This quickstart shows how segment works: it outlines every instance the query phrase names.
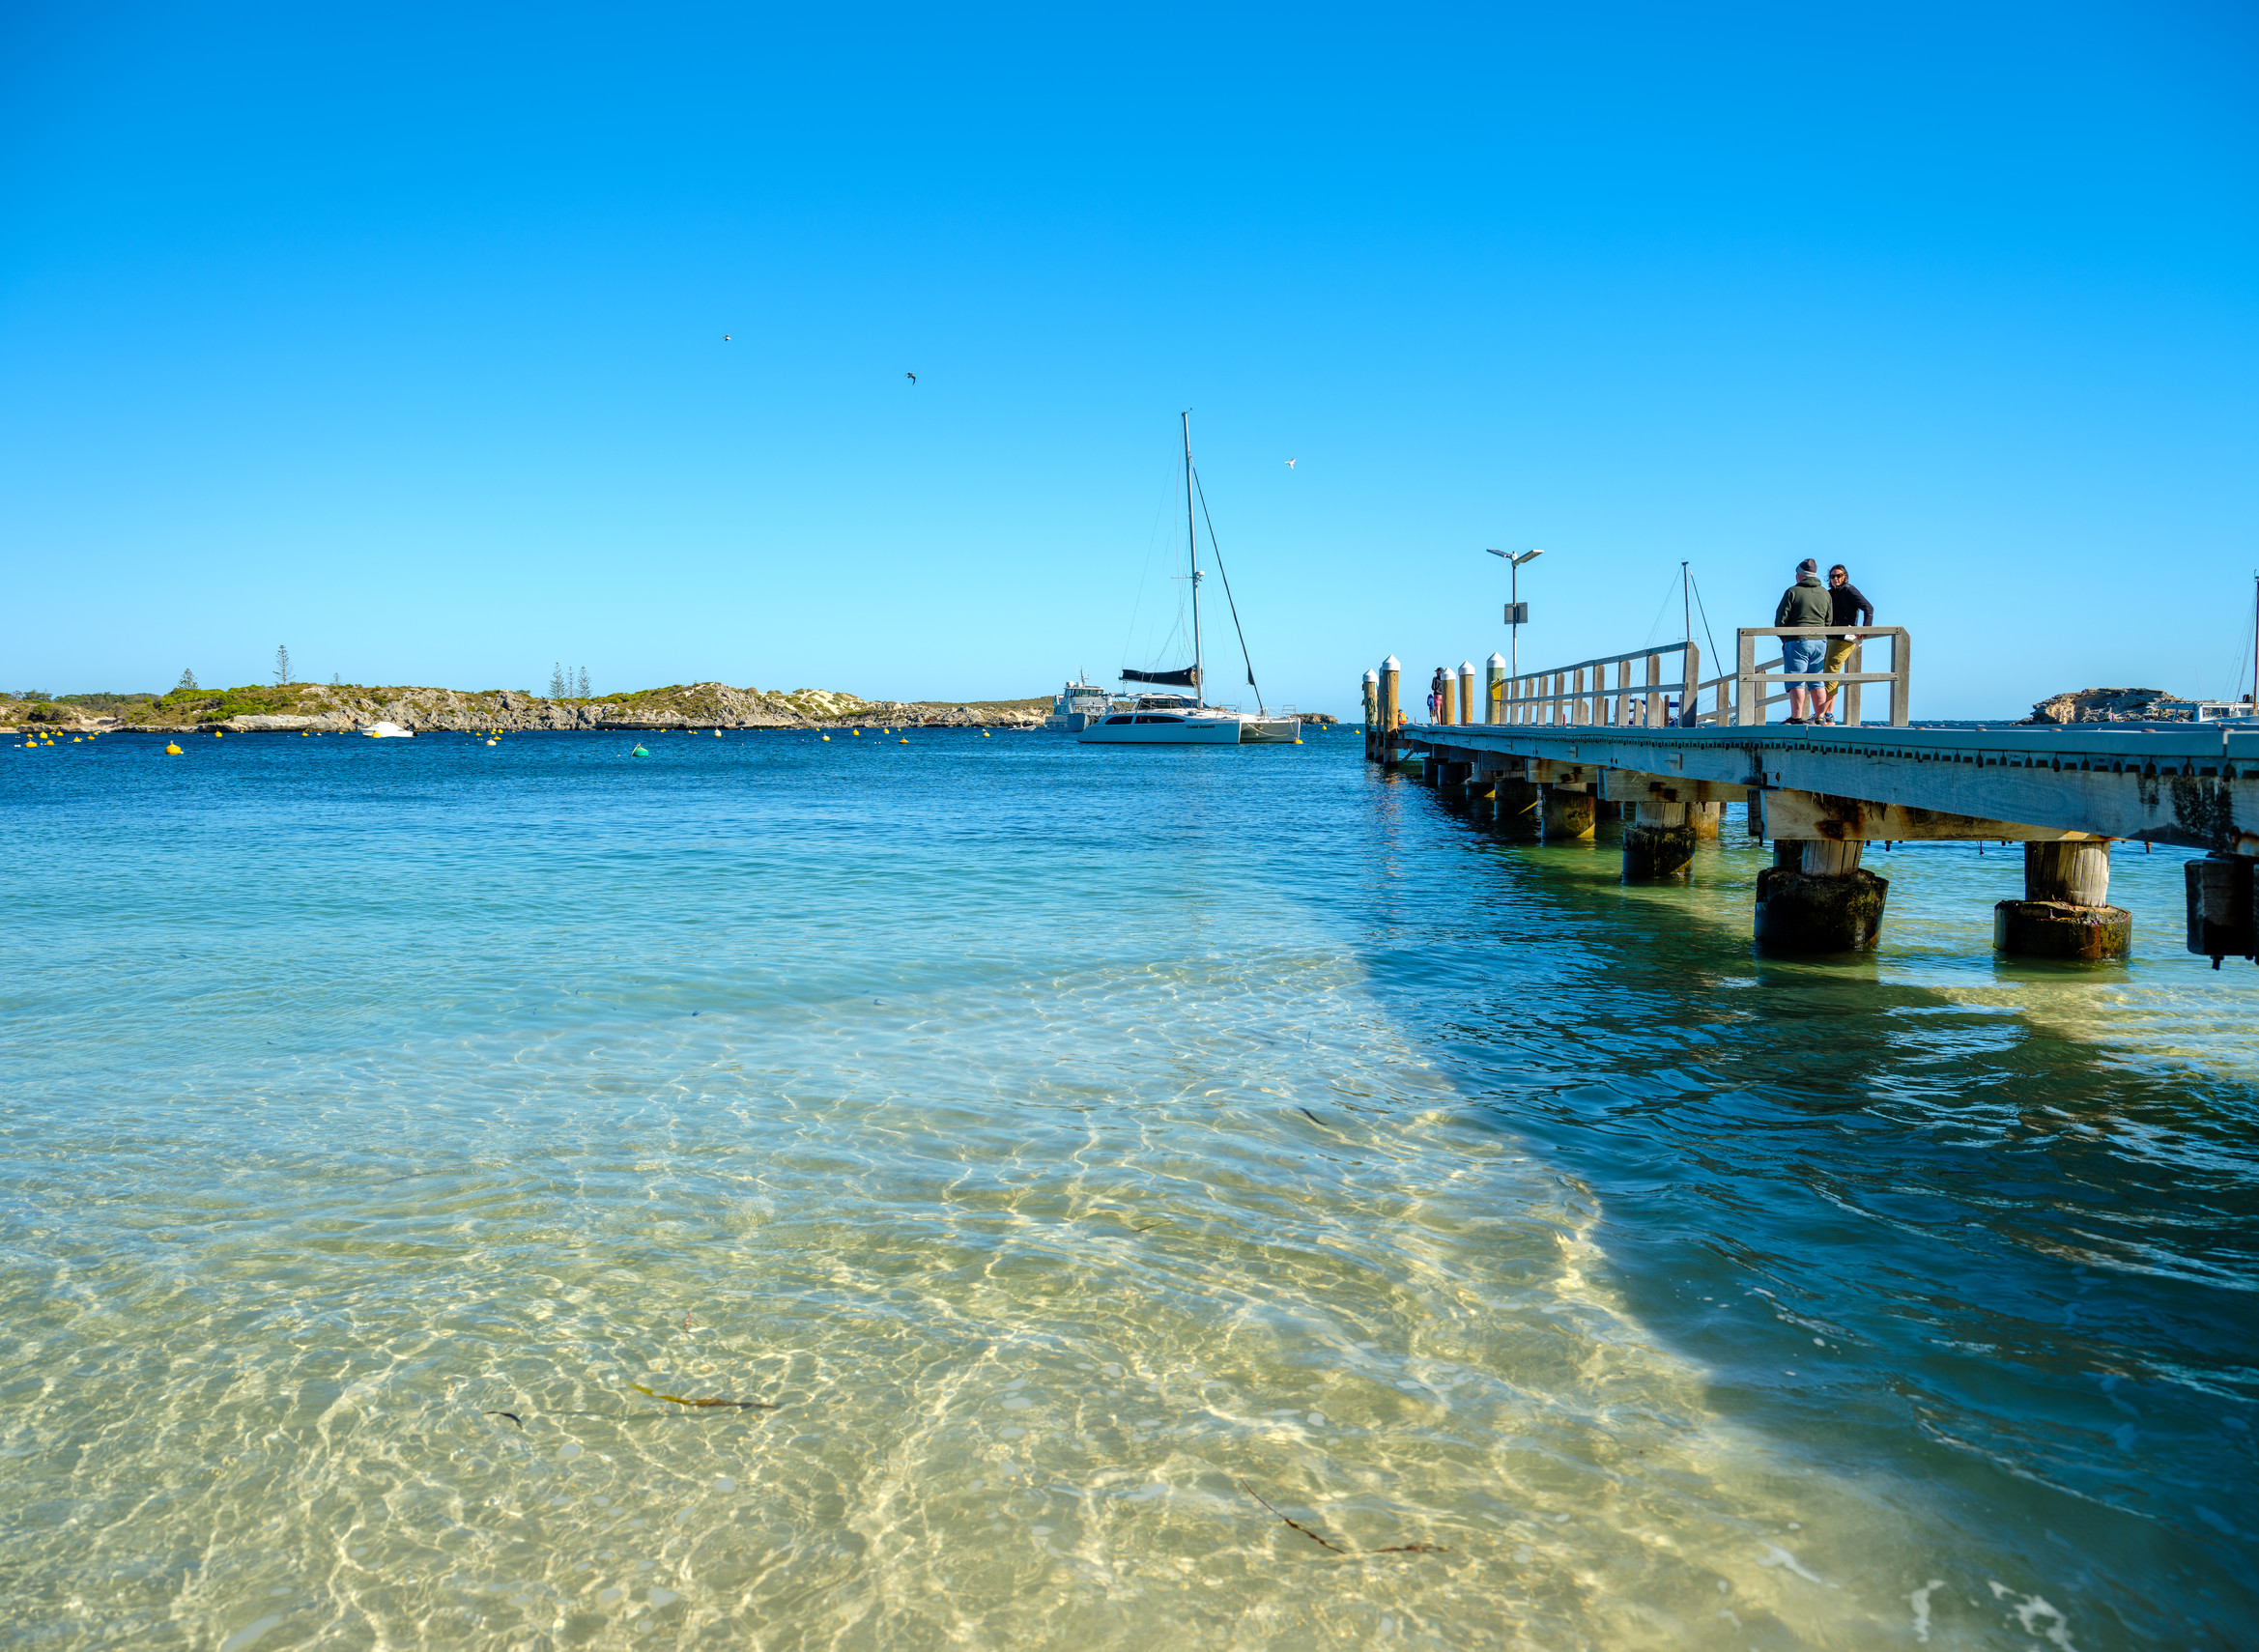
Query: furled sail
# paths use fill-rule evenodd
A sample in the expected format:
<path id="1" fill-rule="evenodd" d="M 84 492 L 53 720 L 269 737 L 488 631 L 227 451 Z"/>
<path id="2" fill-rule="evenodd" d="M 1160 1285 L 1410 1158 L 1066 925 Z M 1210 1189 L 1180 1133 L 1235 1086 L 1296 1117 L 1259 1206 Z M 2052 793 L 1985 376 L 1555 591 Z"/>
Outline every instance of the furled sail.
<path id="1" fill-rule="evenodd" d="M 1121 673 L 1122 680 L 1193 688 L 1199 687 L 1199 671 L 1195 666 L 1173 671 L 1148 671 L 1124 668 Z"/>

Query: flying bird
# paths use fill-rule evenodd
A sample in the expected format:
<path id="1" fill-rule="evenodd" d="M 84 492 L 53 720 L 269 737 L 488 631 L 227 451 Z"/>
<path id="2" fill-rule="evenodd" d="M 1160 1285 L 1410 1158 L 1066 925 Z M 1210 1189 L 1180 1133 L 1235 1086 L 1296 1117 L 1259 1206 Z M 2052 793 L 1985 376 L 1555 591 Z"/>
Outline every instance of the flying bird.
<path id="1" fill-rule="evenodd" d="M 913 372 L 906 372 L 905 376 L 913 387 L 917 382 L 917 375 Z"/>
<path id="2" fill-rule="evenodd" d="M 1294 458 L 1290 458 L 1284 462 L 1286 467 L 1291 470 L 1295 466 L 1298 461 Z"/>
<path id="3" fill-rule="evenodd" d="M 728 342 L 731 341 L 731 335 L 723 335 L 723 341 Z"/>

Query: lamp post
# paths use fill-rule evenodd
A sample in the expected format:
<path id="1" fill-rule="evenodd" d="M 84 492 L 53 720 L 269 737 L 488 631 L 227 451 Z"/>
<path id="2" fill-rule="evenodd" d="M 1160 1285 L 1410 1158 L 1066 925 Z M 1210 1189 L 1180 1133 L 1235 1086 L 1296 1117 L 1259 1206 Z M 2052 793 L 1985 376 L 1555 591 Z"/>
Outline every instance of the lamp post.
<path id="1" fill-rule="evenodd" d="M 1512 635 L 1510 645 L 1510 674 L 1518 678 L 1518 630 L 1520 625 L 1528 622 L 1528 608 L 1518 601 L 1518 573 L 1520 566 L 1545 554 L 1542 549 L 1531 549 L 1518 554 L 1497 549 L 1488 549 L 1488 554 L 1506 559 L 1510 570 L 1510 596 L 1505 618 Z"/>

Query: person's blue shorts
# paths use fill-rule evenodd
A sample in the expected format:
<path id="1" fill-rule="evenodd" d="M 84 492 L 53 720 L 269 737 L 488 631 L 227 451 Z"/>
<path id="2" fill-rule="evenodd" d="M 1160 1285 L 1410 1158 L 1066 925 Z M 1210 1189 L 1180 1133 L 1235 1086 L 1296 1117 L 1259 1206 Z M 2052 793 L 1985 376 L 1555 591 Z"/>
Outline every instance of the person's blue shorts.
<path id="1" fill-rule="evenodd" d="M 1790 673 L 1816 672 L 1820 669 L 1825 651 L 1825 640 L 1820 638 L 1783 638 L 1784 671 Z M 1817 684 L 1789 684 L 1794 688 L 1818 688 Z"/>

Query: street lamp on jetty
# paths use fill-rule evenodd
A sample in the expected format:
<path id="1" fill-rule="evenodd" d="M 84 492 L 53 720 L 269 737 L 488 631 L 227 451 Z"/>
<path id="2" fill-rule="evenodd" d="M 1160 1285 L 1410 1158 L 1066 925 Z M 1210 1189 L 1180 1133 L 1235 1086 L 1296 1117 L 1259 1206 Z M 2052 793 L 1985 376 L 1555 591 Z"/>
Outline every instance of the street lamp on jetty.
<path id="1" fill-rule="evenodd" d="M 1518 675 L 1518 630 L 1520 625 L 1528 622 L 1528 607 L 1518 601 L 1518 573 L 1520 566 L 1543 555 L 1543 549 L 1531 549 L 1519 553 L 1510 553 L 1498 549 L 1490 549 L 1486 553 L 1506 559 L 1511 570 L 1509 602 L 1505 612 L 1505 620 L 1512 634 L 1509 664 L 1512 674 Z"/>

